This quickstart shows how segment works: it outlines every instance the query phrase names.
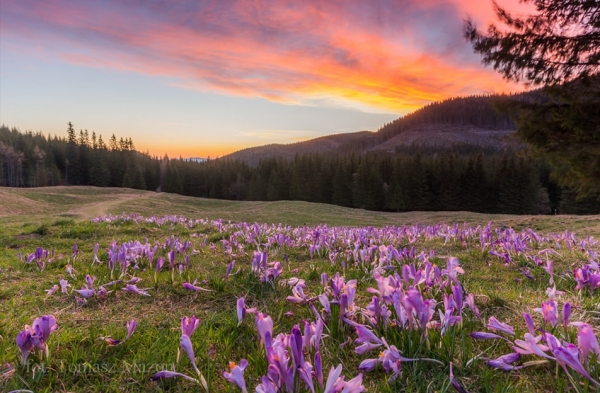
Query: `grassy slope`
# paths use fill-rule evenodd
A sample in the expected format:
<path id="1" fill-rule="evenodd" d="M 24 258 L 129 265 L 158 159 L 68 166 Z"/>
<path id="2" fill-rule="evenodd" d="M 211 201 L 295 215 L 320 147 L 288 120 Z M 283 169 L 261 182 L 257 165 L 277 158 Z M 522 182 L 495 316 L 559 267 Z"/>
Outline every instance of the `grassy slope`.
<path id="1" fill-rule="evenodd" d="M 294 225 L 325 223 L 332 225 L 374 226 L 445 222 L 494 223 L 518 228 L 531 227 L 544 233 L 571 230 L 583 236 L 600 234 L 600 216 L 498 216 L 463 212 L 447 213 L 380 213 L 302 202 L 236 202 L 201 199 L 131 190 L 81 187 L 42 189 L 0 189 L 0 315 L 6 316 L 0 322 L 0 364 L 16 363 L 18 352 L 13 342 L 17 332 L 39 315 L 53 313 L 59 320 L 60 331 L 50 339 L 51 360 L 45 371 L 27 369 L 0 380 L 0 391 L 22 388 L 37 391 L 156 391 L 194 391 L 194 386 L 182 380 L 158 384 L 147 381 L 154 371 L 150 365 L 174 363 L 177 353 L 179 319 L 185 315 L 198 315 L 203 322 L 193 339 L 199 365 L 207 377 L 212 377 L 213 391 L 235 391 L 219 377 L 229 361 L 247 357 L 251 365 L 247 374 L 252 391 L 263 365 L 259 359 L 253 324 L 247 320 L 238 330 L 235 315 L 235 297 L 246 296 L 248 303 L 272 315 L 276 323 L 275 332 L 289 331 L 293 324 L 312 315 L 305 309 L 288 304 L 283 299 L 290 294 L 289 289 L 258 286 L 246 276 L 240 274 L 224 285 L 216 277 L 223 276 L 228 259 L 206 247 L 190 259 L 192 268 L 172 285 L 169 273 L 161 273 L 155 286 L 151 269 L 135 273 L 145 281 L 138 287 L 151 287 L 151 299 L 116 290 L 106 301 L 91 301 L 87 307 L 77 307 L 72 296 L 58 294 L 44 301 L 44 291 L 63 278 L 68 257 L 48 267 L 43 274 L 18 262 L 16 253 L 30 254 L 38 245 L 68 255 L 75 241 L 82 251 L 75 264 L 77 278 L 70 281 L 79 289 L 87 272 L 109 282 L 105 267 L 90 267 L 93 245 L 99 242 L 104 249 L 112 240 L 123 241 L 137 240 L 162 241 L 172 235 L 198 242 L 189 236 L 203 230 L 127 224 L 122 226 L 91 223 L 79 220 L 106 213 L 136 212 L 145 215 L 177 214 L 192 218 L 222 218 L 237 221 L 283 223 Z M 477 294 L 476 300 L 485 317 L 495 316 L 522 326 L 521 311 L 540 306 L 548 280 L 540 271 L 533 272 L 537 280 L 513 282 L 524 277 L 496 262 L 488 268 L 477 251 L 456 244 L 417 243 L 417 251 L 435 250 L 437 255 L 456 255 L 467 272 L 461 280 L 468 291 Z M 504 385 L 506 391 L 560 390 L 568 386 L 544 377 L 546 373 L 555 373 L 554 367 L 544 366 L 510 374 L 492 371 L 480 363 L 454 372 L 472 389 L 478 391 L 495 391 L 493 385 Z M 402 381 L 400 385 L 387 386 L 382 371 L 365 375 L 368 391 L 393 391 L 401 387 L 410 391 L 423 391 L 418 378 L 428 378 L 447 389 L 447 370 L 435 375 L 427 368 L 414 368 L 415 381 Z M 308 290 L 317 294 L 319 277 L 310 271 L 310 264 L 317 264 L 319 272 L 335 273 L 340 267 L 309 260 L 306 254 L 291 254 L 283 277 L 298 275 L 307 279 Z M 324 350 L 325 368 L 342 361 L 347 375 L 355 375 L 357 360 L 333 345 Z M 107 347 L 98 336 L 125 337 L 124 322 L 131 318 L 138 320 L 138 330 L 128 343 L 117 347 Z M 566 296 L 573 302 L 577 316 L 596 310 L 597 299 L 579 299 L 572 291 Z M 197 279 L 216 292 L 192 294 L 180 288 L 180 281 Z M 68 367 L 81 367 L 87 363 L 94 366 L 105 365 L 107 369 L 81 373 Z M 363 304 L 368 295 L 363 290 L 373 282 L 361 279 L 359 286 Z M 177 370 L 192 374 L 188 360 L 183 358 Z M 567 270 L 574 260 L 557 260 L 557 269 Z M 222 234 L 207 232 L 210 241 L 218 244 Z M 471 355 L 490 346 L 486 343 L 477 348 L 469 347 Z M 292 309 L 297 315 L 286 319 L 281 313 Z M 248 254 L 237 261 L 240 266 L 250 261 Z M 498 355 L 507 352 L 506 348 L 494 348 Z M 301 269 L 299 274 L 290 272 L 296 268 Z"/>
<path id="2" fill-rule="evenodd" d="M 116 188 L 78 187 L 49 187 L 33 189 L 0 188 L 0 224 L 50 221 L 57 218 L 88 219 L 106 213 L 117 214 L 134 212 L 144 215 L 183 215 L 190 218 L 203 218 L 265 223 L 282 223 L 295 226 L 322 224 L 352 226 L 374 226 L 449 223 L 467 223 L 471 225 L 481 225 L 493 222 L 500 226 L 510 226 L 517 230 L 529 227 L 537 231 L 548 232 L 561 232 L 568 229 L 582 236 L 592 235 L 600 238 L 600 215 L 590 216 L 528 216 L 484 214 L 468 212 L 419 212 L 393 213 L 375 212 L 323 204 L 293 201 L 261 202 L 242 202 L 188 197 L 172 194 Z"/>

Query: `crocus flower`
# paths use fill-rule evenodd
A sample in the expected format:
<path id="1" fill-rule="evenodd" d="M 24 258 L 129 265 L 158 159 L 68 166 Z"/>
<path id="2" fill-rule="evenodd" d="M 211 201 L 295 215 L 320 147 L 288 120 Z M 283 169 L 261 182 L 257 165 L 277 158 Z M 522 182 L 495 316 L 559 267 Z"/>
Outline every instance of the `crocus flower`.
<path id="1" fill-rule="evenodd" d="M 43 316 L 35 319 L 31 327 L 26 325 L 24 330 L 17 334 L 16 343 L 20 350 L 22 355 L 22 360 L 25 365 L 28 356 L 35 346 L 36 347 L 45 351 L 48 357 L 48 350 L 47 341 L 51 333 L 58 328 L 55 317 L 52 315 L 43 315 Z"/>
<path id="2" fill-rule="evenodd" d="M 361 362 L 359 366 L 359 370 L 362 371 L 369 372 L 375 369 L 376 366 L 380 359 L 376 358 L 369 358 L 371 359 L 366 359 Z"/>
<path id="3" fill-rule="evenodd" d="M 193 282 L 195 283 L 183 283 L 183 286 L 184 288 L 189 290 L 201 292 L 202 291 L 213 291 L 195 285 L 196 283 L 196 281 Z"/>
<path id="4" fill-rule="evenodd" d="M 533 354 L 552 360 L 556 360 L 544 352 L 550 349 L 546 346 L 538 343 L 536 339 L 533 335 L 527 333 L 524 335 L 525 341 L 521 340 L 515 340 L 516 346 L 513 347 L 513 350 L 518 353 L 524 355 Z"/>
<path id="5" fill-rule="evenodd" d="M 265 337 L 268 332 L 272 338 L 273 325 L 273 321 L 271 317 L 258 311 L 255 318 L 255 323 L 259 336 L 260 342 L 265 344 Z"/>
<path id="6" fill-rule="evenodd" d="M 225 276 L 224 277 L 225 281 L 228 278 L 232 271 L 235 264 L 235 260 L 233 260 L 233 261 L 229 263 L 227 267 Z"/>
<path id="7" fill-rule="evenodd" d="M 234 362 L 230 362 L 229 366 L 231 372 L 223 372 L 222 374 L 225 379 L 232 383 L 233 383 L 241 389 L 243 393 L 247 393 L 246 383 L 244 377 L 244 372 L 248 364 L 246 359 L 242 359 L 240 362 L 240 365 L 236 365 Z"/>
<path id="8" fill-rule="evenodd" d="M 164 258 L 161 257 L 157 259 L 155 267 L 155 272 L 157 273 L 161 270 L 164 265 Z"/>
<path id="9" fill-rule="evenodd" d="M 563 368 L 567 373 L 567 365 L 573 369 L 596 385 L 600 387 L 600 383 L 592 378 L 587 372 L 579 360 L 577 355 L 579 351 L 576 346 L 572 344 L 568 344 L 567 346 L 562 346 L 555 348 L 553 348 L 552 352 L 555 356 L 557 361 Z"/>
<path id="10" fill-rule="evenodd" d="M 46 343 L 51 333 L 57 329 L 56 318 L 52 315 L 42 315 L 44 316 L 35 319 L 31 327 L 32 332 L 31 336 L 31 340 L 34 345 L 39 348 L 47 351 L 47 347 Z"/>
<path id="11" fill-rule="evenodd" d="M 21 331 L 16 338 L 16 343 L 21 352 L 22 356 L 22 364 L 26 364 L 29 353 L 33 350 L 34 346 L 31 340 L 31 333 L 28 326 L 26 326 L 25 330 Z"/>
<path id="12" fill-rule="evenodd" d="M 546 302 L 543 302 L 541 308 L 535 308 L 534 311 L 542 313 L 544 321 L 547 325 L 548 324 L 555 327 L 558 322 L 558 318 L 557 305 L 554 300 L 550 300 Z"/>
<path id="13" fill-rule="evenodd" d="M 474 295 L 475 294 L 471 293 L 466 297 L 465 301 L 468 306 L 475 315 L 479 318 L 481 318 L 480 313 L 478 309 L 475 304 L 474 299 Z"/>
<path id="14" fill-rule="evenodd" d="M 278 390 L 276 385 L 265 376 L 264 375 L 261 379 L 261 383 L 256 387 L 255 392 L 258 393 L 277 393 Z"/>
<path id="15" fill-rule="evenodd" d="M 488 321 L 487 328 L 491 330 L 500 331 L 510 335 L 514 335 L 514 328 L 511 326 L 507 324 L 500 322 L 493 316 L 491 317 L 490 317 Z"/>
<path id="16" fill-rule="evenodd" d="M 595 355 L 600 356 L 600 349 L 595 335 L 592 328 L 589 324 L 582 322 L 574 322 L 570 324 L 578 328 L 578 333 L 577 337 L 578 341 L 578 345 L 580 352 L 580 357 L 581 361 L 585 362 L 589 353 L 591 352 L 597 354 Z"/>
<path id="17" fill-rule="evenodd" d="M 68 281 L 64 279 L 61 278 L 59 281 L 59 282 L 61 288 L 61 292 L 66 294 L 67 293 Z"/>
<path id="18" fill-rule="evenodd" d="M 242 297 L 238 299 L 236 307 L 237 314 L 238 320 L 238 326 L 241 324 L 247 312 L 248 313 L 254 313 L 258 310 L 255 308 L 246 308 L 245 305 L 245 299 Z"/>
<path id="19" fill-rule="evenodd" d="M 147 296 L 151 296 L 150 295 L 147 291 L 148 288 L 143 289 L 137 288 L 138 287 L 134 284 L 129 284 L 122 290 L 135 293 L 139 295 Z"/>
<path id="20" fill-rule="evenodd" d="M 84 288 L 77 290 L 75 289 L 72 291 L 76 292 L 84 298 L 89 298 L 95 295 L 95 290 L 91 289 Z"/>
<path id="21" fill-rule="evenodd" d="M 181 373 L 168 371 L 164 370 L 166 371 L 160 371 L 153 375 L 151 379 L 154 381 L 161 379 L 179 377 L 189 380 L 193 382 L 198 382 L 197 380 L 187 375 Z"/>
<path id="22" fill-rule="evenodd" d="M 566 302 L 563 306 L 562 314 L 562 318 L 563 326 L 566 332 L 569 323 L 569 319 L 571 314 L 571 306 L 569 302 Z"/>
<path id="23" fill-rule="evenodd" d="M 195 315 L 191 317 L 184 316 L 181 320 L 181 329 L 182 335 L 187 335 L 185 336 L 191 337 L 194 332 L 198 327 L 200 323 L 200 319 L 195 317 Z"/>
<path id="24" fill-rule="evenodd" d="M 93 289 L 94 287 L 94 285 L 93 285 L 96 278 L 95 276 L 90 276 L 88 273 L 85 278 L 87 285 L 87 286 L 89 289 Z"/>
<path id="25" fill-rule="evenodd" d="M 99 248 L 99 244 L 96 244 L 93 251 L 93 258 L 92 265 L 97 262 L 98 263 L 100 264 L 101 262 L 97 256 Z"/>
<path id="26" fill-rule="evenodd" d="M 47 290 L 45 290 L 47 294 L 46 297 L 52 296 L 54 294 L 58 291 L 59 287 L 58 283 L 57 285 L 56 283 L 51 289 Z"/>
<path id="27" fill-rule="evenodd" d="M 346 381 L 342 390 L 341 393 L 360 393 L 365 391 L 365 387 L 362 384 L 362 374 L 358 374 L 357 376 L 348 381 Z"/>
<path id="28" fill-rule="evenodd" d="M 493 333 L 483 332 L 473 332 L 468 335 L 471 337 L 478 340 L 497 339 L 502 339 L 507 341 L 509 342 L 511 341 L 499 335 Z"/>
<path id="29" fill-rule="evenodd" d="M 523 313 L 523 317 L 524 317 L 529 334 L 531 334 L 533 337 L 535 334 L 535 328 L 533 320 L 530 314 L 526 313 Z"/>
<path id="30" fill-rule="evenodd" d="M 108 345 L 113 346 L 119 345 L 123 343 L 129 339 L 132 335 L 136 329 L 137 323 L 135 320 L 131 320 L 126 322 L 126 327 L 128 332 L 126 338 L 122 340 L 117 340 L 113 339 L 110 337 L 105 337 L 104 340 Z"/>
<path id="31" fill-rule="evenodd" d="M 523 368 L 523 366 L 513 366 L 512 364 L 520 358 L 520 353 L 509 353 L 511 354 L 504 355 L 496 359 L 487 360 L 489 361 L 487 363 L 490 367 L 499 369 L 503 371 L 508 371 L 517 370 Z"/>

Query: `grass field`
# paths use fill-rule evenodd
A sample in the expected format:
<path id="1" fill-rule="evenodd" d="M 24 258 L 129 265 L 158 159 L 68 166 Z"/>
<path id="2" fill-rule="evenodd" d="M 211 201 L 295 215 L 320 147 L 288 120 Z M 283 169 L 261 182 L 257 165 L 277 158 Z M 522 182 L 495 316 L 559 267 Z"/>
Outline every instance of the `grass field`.
<path id="1" fill-rule="evenodd" d="M 301 352 L 317 392 L 324 391 L 329 370 L 341 363 L 346 382 L 360 374 L 365 391 L 453 391 L 452 381 L 471 391 L 493 392 L 552 391 L 594 391 L 600 373 L 593 344 L 590 354 L 581 355 L 582 324 L 563 326 L 561 312 L 567 302 L 571 307 L 570 321 L 586 322 L 596 332 L 600 313 L 598 292 L 593 285 L 600 248 L 590 236 L 600 237 L 600 216 L 519 216 L 450 212 L 379 213 L 304 202 L 235 202 L 203 199 L 125 189 L 82 187 L 60 187 L 33 189 L 0 189 L 0 391 L 22 390 L 55 392 L 160 391 L 204 391 L 203 377 L 210 392 L 241 391 L 222 376 L 223 371 L 240 372 L 229 364 L 246 358 L 245 383 L 252 392 L 266 374 L 275 385 L 286 367 L 273 365 L 276 345 L 289 345 L 276 359 L 288 357 L 291 370 Z M 532 314 L 536 335 L 546 332 L 563 341 L 560 348 L 543 349 L 549 358 L 527 353 L 501 371 L 486 363 L 510 352 L 529 330 L 521 313 Z M 15 339 L 35 318 L 52 314 L 58 327 L 41 345 L 49 354 L 33 350 L 24 364 Z M 195 333 L 189 335 L 197 372 L 182 345 L 181 318 L 195 315 L 201 321 Z M 560 359 L 569 342 L 576 345 L 589 379 Z M 319 349 L 307 342 L 294 354 L 289 337 L 310 337 L 320 321 L 324 324 Z M 273 320 L 273 347 L 260 343 L 254 318 Z M 556 297 L 557 323 L 553 322 L 546 288 L 551 287 L 548 260 L 553 262 L 553 281 L 562 295 Z M 373 350 L 356 354 L 362 328 L 374 333 Z M 311 391 L 298 370 L 290 388 L 281 383 L 280 391 Z M 160 370 L 176 371 L 194 378 L 195 382 L 181 377 L 154 381 L 150 378 Z M 418 319 L 418 299 L 424 300 L 436 311 L 427 318 L 427 326 Z M 124 339 L 131 319 L 138 324 L 130 339 L 113 347 L 102 338 Z M 514 336 L 489 326 L 493 317 L 514 327 Z M 505 339 L 476 340 L 469 335 L 474 332 L 496 333 Z M 239 324 L 235 306 L 242 297 L 249 310 Z M 592 278 L 579 287 L 572 271 L 580 268 Z M 128 282 L 147 289 L 149 296 L 124 290 Z M 68 290 L 46 295 L 62 279 L 68 280 Z M 324 380 L 321 387 L 315 353 L 322 359 Z M 465 303 L 471 293 L 481 319 Z M 257 251 L 266 252 L 270 264 L 263 266 Z M 464 274 L 447 263 L 457 257 Z M 398 361 L 393 348 L 414 361 Z M 330 312 L 317 295 L 328 296 Z M 342 306 L 356 290 L 354 300 L 347 308 Z M 119 216 L 94 222 L 90 219 L 108 215 Z M 185 282 L 209 291 L 186 289 Z M 440 268 L 439 280 L 432 271 L 434 264 Z M 233 270 L 226 279 L 226 270 L 235 259 Z M 546 302 L 543 314 L 534 311 Z M 344 280 L 331 280 L 338 272 Z M 293 278 L 305 280 L 296 287 Z M 389 347 L 377 341 L 384 336 Z M 94 291 L 84 300 L 85 289 Z M 171 217 L 149 221 L 147 217 Z M 93 250 L 98 243 L 97 262 Z M 322 284 L 322 272 L 329 278 Z M 162 257 L 163 267 L 155 268 Z M 452 363 L 454 379 L 449 378 Z"/>

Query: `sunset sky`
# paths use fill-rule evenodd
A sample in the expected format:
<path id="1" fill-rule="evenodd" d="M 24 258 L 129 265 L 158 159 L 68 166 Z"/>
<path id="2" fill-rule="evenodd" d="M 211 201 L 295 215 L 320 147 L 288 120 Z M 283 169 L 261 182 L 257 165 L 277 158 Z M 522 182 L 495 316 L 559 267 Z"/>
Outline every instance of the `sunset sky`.
<path id="1" fill-rule="evenodd" d="M 155 1 L 137 0 L 94 1 L 72 0 L 2 0 L 0 7 L 0 122 L 10 127 L 66 136 L 67 123 L 101 134 L 106 142 L 113 133 L 120 137 L 131 137 L 137 149 L 157 155 L 215 157 L 246 147 L 275 143 L 290 143 L 336 133 L 378 129 L 381 125 L 431 102 L 454 96 L 517 91 L 523 88 L 506 82 L 490 68 L 485 68 L 462 36 L 463 19 L 471 16 L 481 28 L 494 21 L 491 0 L 316 0 L 312 1 L 258 0 Z M 500 0 L 509 9 L 518 9 L 518 0 Z"/>

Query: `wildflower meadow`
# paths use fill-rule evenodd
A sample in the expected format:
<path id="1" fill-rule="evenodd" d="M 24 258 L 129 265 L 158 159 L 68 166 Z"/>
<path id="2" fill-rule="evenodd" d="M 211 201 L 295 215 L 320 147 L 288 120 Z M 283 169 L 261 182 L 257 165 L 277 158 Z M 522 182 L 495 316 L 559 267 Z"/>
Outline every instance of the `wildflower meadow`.
<path id="1" fill-rule="evenodd" d="M 27 237 L 20 247 L 2 249 L 0 256 L 0 390 L 20 392 L 64 391 L 93 392 L 149 391 L 252 392 L 516 392 L 529 391 L 594 392 L 600 385 L 599 347 L 597 337 L 600 285 L 599 242 L 590 236 L 580 237 L 567 230 L 551 233 L 494 225 L 443 224 L 351 227 L 320 225 L 293 226 L 167 216 L 103 215 L 87 221 L 57 220 L 47 225 L 43 236 Z M 18 235 L 14 225 L 4 230 L 3 239 Z"/>

